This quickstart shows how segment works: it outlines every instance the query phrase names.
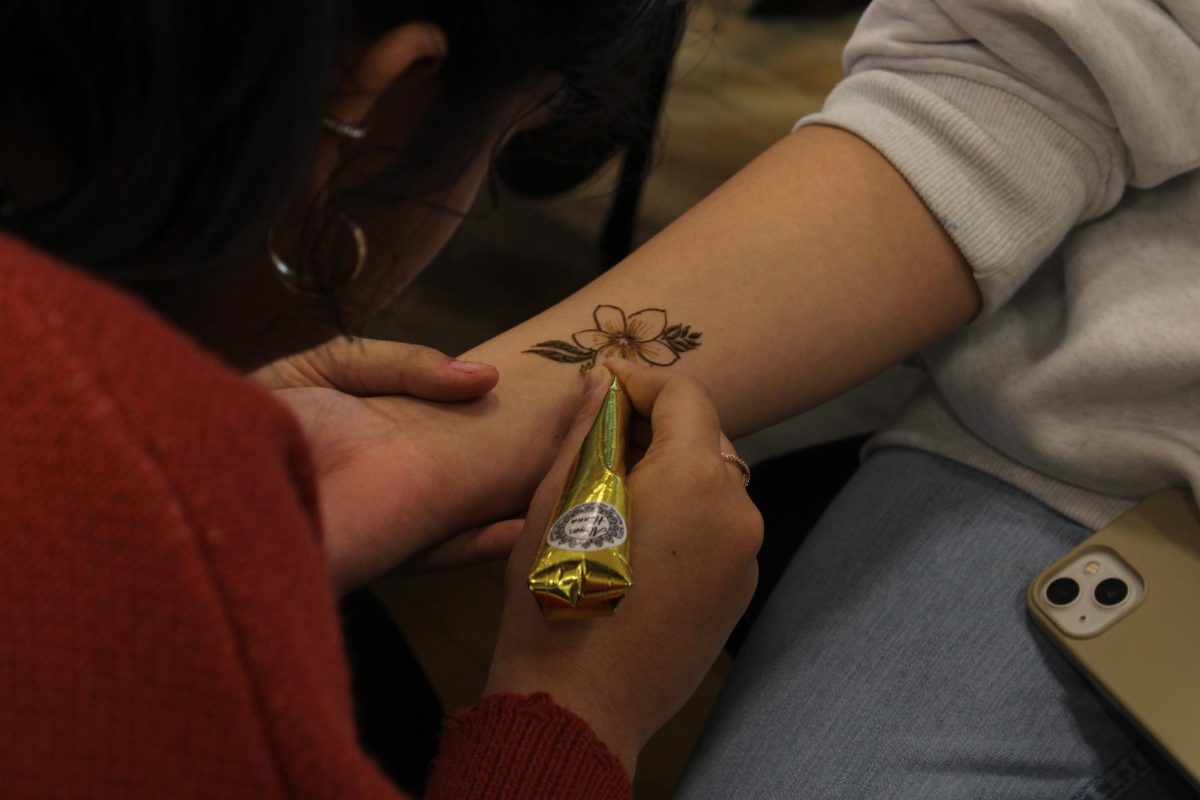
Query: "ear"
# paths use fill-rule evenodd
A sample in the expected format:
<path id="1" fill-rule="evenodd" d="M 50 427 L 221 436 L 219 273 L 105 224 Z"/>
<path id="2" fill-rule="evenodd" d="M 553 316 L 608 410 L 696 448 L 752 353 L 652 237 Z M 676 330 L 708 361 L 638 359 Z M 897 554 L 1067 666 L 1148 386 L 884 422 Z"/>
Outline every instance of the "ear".
<path id="1" fill-rule="evenodd" d="M 362 125 L 370 115 L 376 103 L 392 84 L 420 65 L 441 61 L 447 53 L 447 40 L 441 28 L 429 22 L 412 22 L 398 26 L 369 45 L 329 102 L 327 114 L 334 119 L 353 125 Z"/>

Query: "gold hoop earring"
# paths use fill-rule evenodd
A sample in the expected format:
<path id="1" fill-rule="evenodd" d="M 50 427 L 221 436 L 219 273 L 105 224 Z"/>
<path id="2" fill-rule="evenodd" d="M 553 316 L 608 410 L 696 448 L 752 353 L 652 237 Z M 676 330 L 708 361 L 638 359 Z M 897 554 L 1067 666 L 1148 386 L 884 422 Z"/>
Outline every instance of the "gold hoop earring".
<path id="1" fill-rule="evenodd" d="M 275 248 L 275 230 L 273 225 L 268 232 L 266 243 L 267 253 L 278 278 L 285 287 L 298 294 L 309 295 L 316 295 L 321 293 L 315 276 L 302 274 L 291 268 L 277 252 Z M 355 264 L 347 280 L 339 288 L 343 288 L 354 282 L 361 274 L 367 261 L 368 247 L 366 236 L 361 226 L 340 211 L 334 215 L 346 226 L 354 243 L 355 251 Z"/>

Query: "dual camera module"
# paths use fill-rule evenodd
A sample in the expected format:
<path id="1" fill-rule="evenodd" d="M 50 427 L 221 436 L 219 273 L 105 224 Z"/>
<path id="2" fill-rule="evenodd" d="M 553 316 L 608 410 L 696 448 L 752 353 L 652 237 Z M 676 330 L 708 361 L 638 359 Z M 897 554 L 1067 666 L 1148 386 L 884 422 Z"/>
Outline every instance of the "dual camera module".
<path id="1" fill-rule="evenodd" d="M 1049 620 L 1065 635 L 1075 638 L 1085 638 L 1097 635 L 1133 611 L 1139 604 L 1144 594 L 1145 585 L 1138 572 L 1117 553 L 1106 547 L 1093 547 L 1078 553 L 1066 563 L 1058 566 L 1037 588 L 1036 603 Z"/>
<path id="2" fill-rule="evenodd" d="M 1094 587 L 1093 596 L 1097 604 L 1108 609 L 1119 605 L 1129 596 L 1129 585 L 1120 578 L 1113 577 L 1102 580 Z M 1056 607 L 1065 607 L 1074 602 L 1080 594 L 1080 584 L 1070 577 L 1061 577 L 1052 581 L 1046 586 L 1045 595 L 1048 602 Z"/>

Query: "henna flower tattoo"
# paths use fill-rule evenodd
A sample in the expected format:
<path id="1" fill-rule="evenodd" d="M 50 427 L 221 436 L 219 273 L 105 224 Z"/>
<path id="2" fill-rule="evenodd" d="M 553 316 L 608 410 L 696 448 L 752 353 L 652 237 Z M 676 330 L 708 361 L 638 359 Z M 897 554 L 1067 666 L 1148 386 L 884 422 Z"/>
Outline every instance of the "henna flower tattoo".
<path id="1" fill-rule="evenodd" d="M 656 366 L 667 366 L 678 360 L 681 355 L 700 346 L 701 331 L 692 332 L 690 326 L 669 323 L 665 309 L 647 308 L 628 315 L 617 306 L 599 305 L 592 313 L 596 327 L 573 334 L 572 341 L 550 340 L 538 343 L 525 352 L 534 354 L 563 363 L 579 363 L 585 372 L 599 360 L 615 357 Z"/>

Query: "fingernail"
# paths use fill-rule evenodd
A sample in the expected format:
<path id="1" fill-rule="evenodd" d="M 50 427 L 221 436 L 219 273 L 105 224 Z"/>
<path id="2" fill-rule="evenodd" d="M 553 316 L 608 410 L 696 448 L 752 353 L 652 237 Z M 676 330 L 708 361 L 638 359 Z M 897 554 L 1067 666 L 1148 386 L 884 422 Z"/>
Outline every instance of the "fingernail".
<path id="1" fill-rule="evenodd" d="M 450 368 L 463 373 L 472 374 L 495 369 L 491 365 L 479 362 L 454 360 L 450 362 Z"/>

